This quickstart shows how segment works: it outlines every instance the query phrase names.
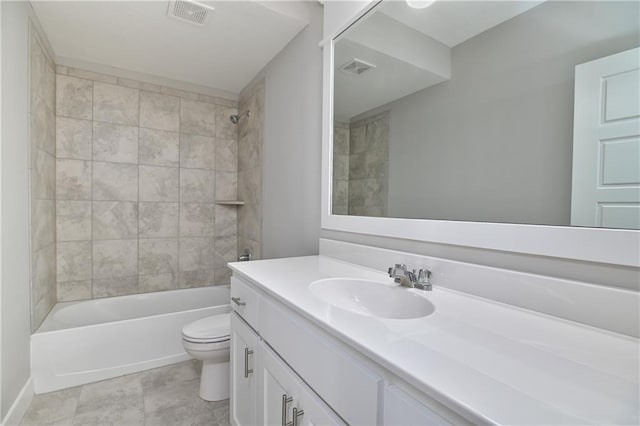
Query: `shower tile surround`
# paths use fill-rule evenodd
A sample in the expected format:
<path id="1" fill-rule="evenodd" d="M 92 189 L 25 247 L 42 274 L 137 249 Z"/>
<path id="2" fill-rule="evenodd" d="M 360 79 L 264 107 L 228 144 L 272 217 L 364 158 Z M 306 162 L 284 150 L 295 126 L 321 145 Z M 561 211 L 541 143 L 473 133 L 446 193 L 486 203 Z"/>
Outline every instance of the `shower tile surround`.
<path id="1" fill-rule="evenodd" d="M 238 198 L 246 202 L 238 211 L 238 247 L 241 253 L 246 249 L 250 250 L 254 259 L 262 258 L 262 170 L 264 114 L 265 96 L 265 85 L 263 79 L 241 95 L 238 109 L 242 115 L 249 110 L 251 115 L 240 118 L 238 125 L 239 134 L 238 151 Z"/>
<path id="2" fill-rule="evenodd" d="M 30 128 L 29 132 L 30 146 L 29 150 L 30 162 L 31 246 L 31 329 L 36 329 L 56 302 L 56 254 L 55 197 L 56 137 L 55 112 L 55 97 L 56 89 L 55 66 L 33 24 L 30 24 L 30 32 L 29 55 L 30 59 L 29 70 L 29 116 Z"/>
<path id="3" fill-rule="evenodd" d="M 348 123 L 334 122 L 333 173 L 332 213 L 335 214 L 384 217 L 387 213 L 390 113 L 387 111 Z"/>
<path id="4" fill-rule="evenodd" d="M 238 127 L 230 122 L 229 116 L 237 113 L 237 102 L 209 96 L 67 67 L 59 66 L 57 70 L 56 112 L 55 217 L 57 236 L 57 301 L 68 301 L 228 283 L 230 274 L 225 263 L 237 259 L 238 223 L 236 206 L 215 205 L 216 200 L 236 199 L 238 180 Z"/>

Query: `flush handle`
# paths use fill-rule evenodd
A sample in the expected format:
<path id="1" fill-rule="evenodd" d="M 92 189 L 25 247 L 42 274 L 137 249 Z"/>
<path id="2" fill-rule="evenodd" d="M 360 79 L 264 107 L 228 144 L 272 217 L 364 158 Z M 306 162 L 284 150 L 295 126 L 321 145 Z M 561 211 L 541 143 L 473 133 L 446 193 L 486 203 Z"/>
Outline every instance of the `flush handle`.
<path id="1" fill-rule="evenodd" d="M 293 398 L 289 396 L 286 395 L 288 394 L 283 394 L 282 397 L 282 423 L 281 421 L 282 426 L 287 426 L 289 425 L 286 420 L 287 418 L 287 405 L 291 402 L 292 402 Z"/>
<path id="2" fill-rule="evenodd" d="M 245 364 L 244 373 L 244 378 L 248 378 L 250 373 L 253 373 L 253 369 L 249 369 L 249 355 L 253 355 L 254 351 L 249 349 L 250 348 L 245 348 L 244 355 Z"/>
<path id="3" fill-rule="evenodd" d="M 238 306 L 245 306 L 246 304 L 246 302 L 241 301 L 241 298 L 239 297 L 231 297 L 231 300 Z"/>

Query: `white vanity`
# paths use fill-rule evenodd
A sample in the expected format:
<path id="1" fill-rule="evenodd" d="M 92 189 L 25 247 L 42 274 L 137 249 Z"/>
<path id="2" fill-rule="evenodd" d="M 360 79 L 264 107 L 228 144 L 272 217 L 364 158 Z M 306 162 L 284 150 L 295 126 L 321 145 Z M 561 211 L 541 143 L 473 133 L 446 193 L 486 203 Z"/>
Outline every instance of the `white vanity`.
<path id="1" fill-rule="evenodd" d="M 454 271 L 450 265 L 422 259 L 423 264 L 434 264 L 448 272 L 434 275 L 433 292 L 400 288 L 380 270 L 376 270 L 326 256 L 313 256 L 230 264 L 235 274 L 232 279 L 231 422 L 240 425 L 269 424 L 350 424 L 373 425 L 492 424 L 634 424 L 638 422 L 638 339 L 440 287 Z M 317 291 L 319 279 L 362 280 L 388 288 L 388 305 L 396 304 L 395 291 L 403 304 L 407 292 L 428 300 L 436 310 L 416 318 L 383 318 L 379 315 L 398 317 L 391 311 L 356 312 L 339 300 L 333 303 Z M 561 283 L 557 287 L 557 297 L 566 297 L 568 289 Z M 468 264 L 468 268 L 482 268 L 498 277 L 501 271 Z M 606 304 L 629 295 L 606 295 Z M 522 281 L 532 280 L 522 273 Z"/>

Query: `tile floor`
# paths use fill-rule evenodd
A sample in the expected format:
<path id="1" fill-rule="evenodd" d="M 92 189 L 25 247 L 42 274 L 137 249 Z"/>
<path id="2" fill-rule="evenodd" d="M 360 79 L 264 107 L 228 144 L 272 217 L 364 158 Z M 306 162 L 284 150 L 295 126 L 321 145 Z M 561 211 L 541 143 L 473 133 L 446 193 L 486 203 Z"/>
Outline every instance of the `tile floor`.
<path id="1" fill-rule="evenodd" d="M 200 368 L 200 362 L 189 361 L 169 366 L 77 387 L 35 396 L 24 417 L 21 424 L 26 426 L 65 425 L 161 426 L 200 425 L 229 425 L 229 406 L 227 401 L 213 403 L 202 400 L 198 397 Z"/>

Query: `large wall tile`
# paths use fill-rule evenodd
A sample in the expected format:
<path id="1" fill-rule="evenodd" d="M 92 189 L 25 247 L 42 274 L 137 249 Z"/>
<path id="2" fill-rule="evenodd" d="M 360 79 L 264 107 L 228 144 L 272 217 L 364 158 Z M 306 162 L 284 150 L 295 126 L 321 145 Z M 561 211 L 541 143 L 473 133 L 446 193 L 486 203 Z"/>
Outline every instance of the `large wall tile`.
<path id="1" fill-rule="evenodd" d="M 142 128 L 140 128 L 139 141 L 139 160 L 140 164 L 160 166 L 179 167 L 179 134 L 172 132 Z"/>
<path id="2" fill-rule="evenodd" d="M 148 166 L 139 166 L 139 181 L 140 179 L 139 193 L 140 201 L 159 202 L 171 202 L 179 200 L 179 169 L 175 168 Z"/>
<path id="3" fill-rule="evenodd" d="M 141 239 L 139 242 L 139 269 L 138 271 L 140 275 L 148 275 L 171 274 L 177 276 L 178 270 L 178 257 L 179 247 L 177 238 L 171 239 Z"/>
<path id="4" fill-rule="evenodd" d="M 221 236 L 237 235 L 237 209 L 235 206 L 219 205 L 215 205 L 215 221 L 214 234 L 216 237 Z"/>
<path id="5" fill-rule="evenodd" d="M 55 225 L 56 219 L 56 215 L 55 200 L 43 200 L 33 199 L 31 202 L 31 222 L 32 244 L 32 250 L 38 250 L 44 247 L 55 243 L 56 235 Z"/>
<path id="6" fill-rule="evenodd" d="M 216 172 L 215 177 L 215 196 L 216 200 L 235 200 L 237 197 L 237 173 L 233 172 Z"/>
<path id="7" fill-rule="evenodd" d="M 138 234 L 138 206 L 136 202 L 106 201 L 93 201 L 93 239 L 97 240 L 137 238 Z"/>
<path id="8" fill-rule="evenodd" d="M 91 200 L 92 190 L 92 161 L 58 159 L 56 163 L 56 199 L 63 200 Z"/>
<path id="9" fill-rule="evenodd" d="M 93 86 L 92 81 L 74 77 L 62 75 L 57 75 L 56 86 L 56 114 L 59 116 L 92 120 Z"/>
<path id="10" fill-rule="evenodd" d="M 178 273 L 170 273 L 168 274 L 140 275 L 138 278 L 138 291 L 141 293 L 160 291 L 173 290 L 178 288 Z"/>
<path id="11" fill-rule="evenodd" d="M 91 201 L 76 201 L 58 200 L 56 203 L 56 229 L 58 241 L 71 241 L 90 240 L 92 237 L 92 219 L 91 215 L 92 209 Z"/>
<path id="12" fill-rule="evenodd" d="M 63 117 L 57 117 L 56 122 L 56 154 L 57 158 L 75 159 L 88 160 L 92 160 L 92 122 L 88 120 L 82 120 Z"/>
<path id="13" fill-rule="evenodd" d="M 232 272 L 228 267 L 222 267 L 218 268 L 214 268 L 214 284 L 217 285 L 229 285 Z"/>
<path id="14" fill-rule="evenodd" d="M 140 127 L 177 132 L 180 130 L 180 99 L 177 97 L 143 91 L 140 94 Z"/>
<path id="15" fill-rule="evenodd" d="M 216 137 L 219 138 L 232 140 L 237 138 L 237 134 L 238 130 L 237 124 L 232 123 L 230 119 L 230 115 L 237 115 L 238 111 L 237 108 L 233 108 L 222 106 L 216 106 L 216 119 L 215 123 L 216 133 Z M 243 117 L 244 120 L 247 117 Z"/>
<path id="16" fill-rule="evenodd" d="M 215 137 L 216 133 L 215 126 L 216 111 L 215 105 L 203 102 L 181 99 L 180 104 L 180 132 L 205 136 L 210 136 Z"/>
<path id="17" fill-rule="evenodd" d="M 103 201 L 138 201 L 138 165 L 100 162 L 94 162 L 93 181 L 93 199 Z"/>
<path id="18" fill-rule="evenodd" d="M 224 236 L 220 237 L 216 236 L 214 244 L 214 268 L 225 267 L 228 262 L 237 261 L 238 256 L 237 237 L 234 233 L 233 235 Z"/>
<path id="19" fill-rule="evenodd" d="M 139 293 L 138 292 L 138 281 L 137 276 L 132 276 L 128 277 L 121 277 L 101 279 L 93 279 L 93 297 L 97 298 L 119 296 Z"/>
<path id="20" fill-rule="evenodd" d="M 93 89 L 93 120 L 132 126 L 138 126 L 138 115 L 139 109 L 138 104 L 139 92 L 138 90 L 110 84 L 95 82 Z"/>
<path id="21" fill-rule="evenodd" d="M 179 235 L 179 210 L 178 203 L 167 203 L 145 202 L 139 202 L 139 234 L 140 238 L 176 237 Z"/>
<path id="22" fill-rule="evenodd" d="M 180 166 L 186 168 L 215 169 L 215 139 L 212 137 L 198 136 L 200 135 L 180 134 Z"/>
<path id="23" fill-rule="evenodd" d="M 92 299 L 92 280 L 84 280 L 82 281 L 58 282 L 57 285 L 57 297 L 59 302 L 64 302 L 81 300 Z"/>
<path id="24" fill-rule="evenodd" d="M 179 288 L 192 288 L 208 286 L 212 285 L 214 281 L 214 269 L 205 269 L 207 270 L 180 271 L 179 276 Z"/>
<path id="25" fill-rule="evenodd" d="M 56 247 L 57 251 L 57 282 L 78 281 L 91 279 L 91 266 L 92 262 L 91 241 L 81 241 L 79 242 L 58 242 Z"/>
<path id="26" fill-rule="evenodd" d="M 209 203 L 214 202 L 214 184 L 215 180 L 213 171 L 190 169 L 180 169 L 180 202 L 200 202 Z"/>
<path id="27" fill-rule="evenodd" d="M 93 161 L 101 161 L 138 164 L 138 128 L 136 127 L 119 125 L 107 123 L 93 122 Z"/>
<path id="28" fill-rule="evenodd" d="M 214 244 L 214 238 L 180 238 L 179 253 L 179 265 L 181 271 L 189 271 L 211 269 L 213 268 Z"/>
<path id="29" fill-rule="evenodd" d="M 56 130 L 55 115 L 52 109 L 40 98 L 37 96 L 31 105 L 30 118 L 30 135 L 31 145 L 37 147 L 50 154 L 55 156 L 56 146 Z"/>
<path id="30" fill-rule="evenodd" d="M 216 138 L 216 148 L 215 159 L 216 163 L 215 168 L 218 171 L 225 171 L 236 172 L 238 169 L 238 144 L 237 140 L 224 139 Z"/>
<path id="31" fill-rule="evenodd" d="M 56 166 L 54 157 L 46 152 L 41 150 L 38 147 L 31 150 L 31 163 L 32 161 L 30 176 L 31 174 L 31 197 L 35 199 L 54 199 L 56 189 L 54 179 Z"/>
<path id="32" fill-rule="evenodd" d="M 180 207 L 180 237 L 193 237 L 214 236 L 214 204 L 190 203 L 182 203 Z"/>
<path id="33" fill-rule="evenodd" d="M 128 240 L 115 240 L 93 241 L 93 271 L 94 287 L 96 279 L 137 276 L 138 252 L 138 239 L 130 239 Z"/>

